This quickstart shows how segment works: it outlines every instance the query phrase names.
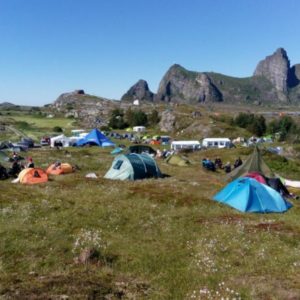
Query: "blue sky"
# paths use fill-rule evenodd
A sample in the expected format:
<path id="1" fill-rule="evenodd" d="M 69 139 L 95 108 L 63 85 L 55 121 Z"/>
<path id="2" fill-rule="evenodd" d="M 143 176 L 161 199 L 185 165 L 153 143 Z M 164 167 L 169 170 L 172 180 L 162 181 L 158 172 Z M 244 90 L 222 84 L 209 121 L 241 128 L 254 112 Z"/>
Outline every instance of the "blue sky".
<path id="1" fill-rule="evenodd" d="M 286 49 L 292 65 L 300 62 L 300 40 L 298 36 L 300 9 L 300 1 L 295 0 L 132 0 L 0 0 L 0 102 L 7 101 L 17 104 L 40 105 L 53 102 L 61 93 L 83 88 L 87 93 L 117 100 L 139 79 L 147 80 L 152 91 L 156 93 L 160 79 L 172 64 L 177 63 L 188 69 L 198 71 L 212 71 L 239 77 L 251 76 L 259 60 L 272 53 L 280 46 Z"/>

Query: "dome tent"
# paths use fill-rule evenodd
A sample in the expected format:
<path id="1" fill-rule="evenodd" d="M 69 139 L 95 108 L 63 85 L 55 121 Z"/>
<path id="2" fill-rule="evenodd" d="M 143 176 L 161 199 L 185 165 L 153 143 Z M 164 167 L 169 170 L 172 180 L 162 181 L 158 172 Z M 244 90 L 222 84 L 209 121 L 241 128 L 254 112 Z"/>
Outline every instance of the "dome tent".
<path id="1" fill-rule="evenodd" d="M 73 172 L 73 167 L 68 163 L 62 163 L 58 165 L 57 165 L 54 163 L 47 168 L 46 173 L 49 175 L 59 175 L 71 173 Z"/>
<path id="2" fill-rule="evenodd" d="M 143 179 L 152 177 L 156 178 L 163 177 L 154 159 L 146 154 L 140 154 L 132 153 L 130 154 L 126 154 L 117 156 L 114 160 L 111 167 L 105 175 L 104 178 L 110 179 L 127 180 L 125 179 L 134 180 Z"/>
<path id="3" fill-rule="evenodd" d="M 165 161 L 169 164 L 172 165 L 183 166 L 187 166 L 191 163 L 190 162 L 187 158 L 174 154 L 173 155 L 169 155 L 166 159 Z"/>
<path id="4" fill-rule="evenodd" d="M 48 177 L 47 175 L 42 169 L 38 168 L 27 168 L 23 170 L 22 170 L 19 175 L 18 178 L 20 183 L 25 184 L 34 184 L 43 183 L 48 181 Z"/>
<path id="5" fill-rule="evenodd" d="M 284 212 L 288 210 L 292 205 L 283 198 L 277 191 L 266 185 L 261 183 L 256 180 L 252 178 L 243 177 L 235 180 L 230 183 L 218 193 L 214 196 L 214 200 L 228 205 L 240 211 L 245 212 L 269 213 L 274 212 Z"/>

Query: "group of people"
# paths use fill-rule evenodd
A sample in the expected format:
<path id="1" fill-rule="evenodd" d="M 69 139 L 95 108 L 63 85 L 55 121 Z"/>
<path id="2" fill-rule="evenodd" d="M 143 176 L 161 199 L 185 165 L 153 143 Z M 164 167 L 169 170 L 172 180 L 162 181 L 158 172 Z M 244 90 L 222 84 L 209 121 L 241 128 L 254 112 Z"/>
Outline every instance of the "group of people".
<path id="1" fill-rule="evenodd" d="M 229 161 L 225 164 L 223 166 L 223 163 L 220 157 L 218 157 L 213 161 L 208 158 L 203 158 L 202 161 L 202 166 L 207 169 L 211 171 L 215 171 L 217 168 L 222 169 L 226 172 L 224 173 L 230 173 L 232 170 L 231 164 Z M 235 168 L 239 167 L 243 163 L 240 157 L 237 157 L 239 158 L 235 160 L 233 167 Z"/>
<path id="2" fill-rule="evenodd" d="M 11 167 L 7 170 L 4 166 L 0 164 L 0 179 L 6 179 L 10 177 L 14 178 L 18 177 L 19 173 L 25 168 L 34 168 L 34 163 L 32 158 L 30 157 L 27 158 L 27 163 L 22 165 L 21 160 L 23 160 L 24 159 L 15 152 L 13 152 L 13 154 L 10 160 L 12 164 L 11 163 Z"/>
<path id="3" fill-rule="evenodd" d="M 173 154 L 174 154 L 174 151 L 169 150 L 165 149 L 162 151 L 158 149 L 156 152 L 156 157 L 158 158 L 162 158 L 164 159 Z"/>

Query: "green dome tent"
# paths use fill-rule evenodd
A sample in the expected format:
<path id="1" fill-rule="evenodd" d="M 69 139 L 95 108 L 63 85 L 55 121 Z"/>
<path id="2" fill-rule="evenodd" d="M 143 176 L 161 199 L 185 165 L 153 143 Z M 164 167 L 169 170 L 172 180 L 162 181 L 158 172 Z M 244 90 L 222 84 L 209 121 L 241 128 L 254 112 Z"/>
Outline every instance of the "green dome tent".
<path id="1" fill-rule="evenodd" d="M 171 155 L 169 155 L 166 159 L 165 161 L 169 164 L 171 165 L 184 166 L 188 166 L 190 163 L 188 159 L 175 154 Z"/>
<path id="2" fill-rule="evenodd" d="M 118 180 L 135 180 L 149 178 L 153 177 L 156 178 L 163 177 L 154 159 L 146 154 L 140 154 L 132 153 L 130 154 L 126 154 L 117 156 L 114 160 L 111 167 L 105 175 L 104 178 Z"/>

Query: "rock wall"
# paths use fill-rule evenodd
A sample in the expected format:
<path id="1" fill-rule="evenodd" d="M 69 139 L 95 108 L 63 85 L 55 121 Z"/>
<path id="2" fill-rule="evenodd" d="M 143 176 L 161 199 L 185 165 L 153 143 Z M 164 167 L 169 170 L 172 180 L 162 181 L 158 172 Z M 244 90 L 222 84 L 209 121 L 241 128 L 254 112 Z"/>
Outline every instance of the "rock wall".
<path id="1" fill-rule="evenodd" d="M 176 102 L 181 103 L 186 103 L 195 104 L 201 102 L 219 102 L 223 100 L 221 92 L 217 88 L 206 74 L 202 73 L 192 72 L 185 69 L 179 65 L 175 64 L 170 68 L 164 76 L 160 83 L 157 94 L 155 98 L 156 101 Z"/>

